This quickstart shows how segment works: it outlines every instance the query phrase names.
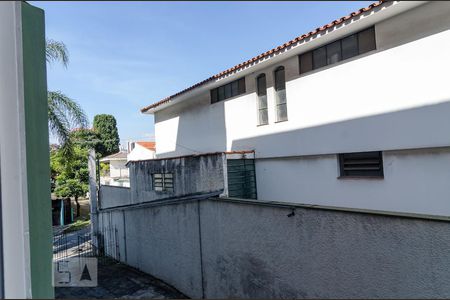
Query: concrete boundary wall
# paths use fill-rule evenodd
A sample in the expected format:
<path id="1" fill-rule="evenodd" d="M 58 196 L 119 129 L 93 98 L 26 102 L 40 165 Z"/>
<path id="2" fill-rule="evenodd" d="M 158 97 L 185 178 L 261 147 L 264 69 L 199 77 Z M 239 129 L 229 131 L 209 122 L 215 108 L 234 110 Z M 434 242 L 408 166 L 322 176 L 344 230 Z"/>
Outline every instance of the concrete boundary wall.
<path id="1" fill-rule="evenodd" d="M 100 207 L 102 209 L 110 208 L 115 207 L 131 205 L 131 197 L 130 188 L 124 187 L 110 186 L 104 185 L 100 185 L 99 191 Z"/>
<path id="2" fill-rule="evenodd" d="M 442 220 L 424 219 L 419 216 L 393 216 L 363 212 L 323 209 L 294 205 L 221 198 L 204 199 L 141 207 L 125 207 L 101 211 L 101 226 L 116 224 L 120 235 L 120 249 L 127 254 L 121 256 L 121 261 L 159 278 L 174 286 L 187 295 L 196 298 L 356 298 L 449 298 L 450 292 L 450 223 Z"/>

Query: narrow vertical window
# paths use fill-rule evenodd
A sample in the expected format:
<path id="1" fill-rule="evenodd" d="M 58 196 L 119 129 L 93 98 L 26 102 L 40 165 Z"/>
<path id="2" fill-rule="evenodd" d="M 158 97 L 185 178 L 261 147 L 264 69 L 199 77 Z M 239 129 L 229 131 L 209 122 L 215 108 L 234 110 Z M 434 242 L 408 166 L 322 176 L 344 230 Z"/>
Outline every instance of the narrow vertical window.
<path id="1" fill-rule="evenodd" d="M 258 107 L 258 125 L 264 125 L 268 124 L 268 116 L 267 97 L 266 78 L 265 74 L 262 74 L 257 77 L 257 85 Z"/>
<path id="2" fill-rule="evenodd" d="M 323 67 L 327 65 L 327 58 L 326 47 L 321 47 L 313 51 L 313 68 L 316 69 Z"/>
<path id="3" fill-rule="evenodd" d="M 358 55 L 358 41 L 357 34 L 354 34 L 342 39 L 342 59 L 344 60 Z"/>
<path id="4" fill-rule="evenodd" d="M 283 66 L 279 66 L 275 71 L 274 75 L 275 79 L 276 109 L 276 121 L 279 122 L 288 120 L 287 115 L 287 101 L 286 97 L 285 74 L 285 70 Z"/>
<path id="5" fill-rule="evenodd" d="M 326 46 L 327 60 L 327 65 L 333 64 L 338 62 L 342 60 L 341 49 L 341 42 L 339 39 L 338 41 L 331 43 Z"/>
<path id="6" fill-rule="evenodd" d="M 313 62 L 312 57 L 312 53 L 311 51 L 305 53 L 300 56 L 300 74 L 306 73 L 312 70 L 313 70 Z"/>
<path id="7" fill-rule="evenodd" d="M 358 33 L 359 53 L 360 54 L 362 54 L 372 50 L 376 50 L 375 31 L 374 27 L 371 27 L 367 29 Z"/>

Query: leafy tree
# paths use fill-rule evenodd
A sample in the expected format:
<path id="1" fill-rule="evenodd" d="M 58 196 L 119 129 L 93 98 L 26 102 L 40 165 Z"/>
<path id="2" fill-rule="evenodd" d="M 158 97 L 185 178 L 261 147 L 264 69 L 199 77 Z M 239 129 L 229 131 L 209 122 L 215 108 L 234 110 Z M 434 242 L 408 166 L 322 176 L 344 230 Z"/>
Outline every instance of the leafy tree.
<path id="1" fill-rule="evenodd" d="M 79 104 L 59 91 L 48 91 L 48 119 L 50 132 L 56 137 L 66 155 L 71 155 L 73 151 L 73 145 L 70 139 L 70 132 L 71 128 L 78 127 L 84 128 L 88 126 L 88 119 L 85 113 Z M 59 62 L 67 67 L 69 60 L 68 51 L 64 43 L 52 40 L 46 40 L 46 59 L 48 63 Z"/>
<path id="2" fill-rule="evenodd" d="M 57 185 L 55 189 L 55 193 L 59 196 L 64 197 L 74 197 L 76 204 L 76 214 L 78 218 L 80 215 L 80 205 L 78 199 L 80 197 L 81 197 L 86 194 L 87 190 L 86 186 L 76 179 L 72 179 L 58 178 L 57 183 Z"/>
<path id="3" fill-rule="evenodd" d="M 101 144 L 98 149 L 101 156 L 102 157 L 115 153 L 119 152 L 119 141 L 120 143 L 116 120 L 114 116 L 106 114 L 95 115 L 93 123 L 93 128 L 99 136 L 101 141 Z"/>
<path id="4" fill-rule="evenodd" d="M 95 130 L 91 129 L 84 128 L 80 128 L 78 129 L 73 130 L 70 134 L 70 138 L 73 143 L 81 148 L 86 150 L 93 149 L 98 153 L 101 148 L 102 142 L 99 135 Z"/>
<path id="5" fill-rule="evenodd" d="M 65 155 L 64 149 L 58 149 L 51 151 L 50 158 L 50 162 L 52 178 L 55 183 L 55 189 L 54 191 L 57 196 L 64 197 L 74 197 L 77 207 L 77 216 L 80 216 L 80 205 L 78 201 L 78 198 L 84 195 L 88 190 L 89 179 L 88 162 L 88 149 L 83 148 L 78 145 L 74 145 L 72 150 L 74 151 L 71 156 Z"/>

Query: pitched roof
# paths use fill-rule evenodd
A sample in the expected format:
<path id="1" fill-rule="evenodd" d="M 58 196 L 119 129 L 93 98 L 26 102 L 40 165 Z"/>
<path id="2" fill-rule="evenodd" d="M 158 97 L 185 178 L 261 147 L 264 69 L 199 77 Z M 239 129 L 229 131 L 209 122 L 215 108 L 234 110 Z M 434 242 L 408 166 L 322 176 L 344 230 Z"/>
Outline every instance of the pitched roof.
<path id="1" fill-rule="evenodd" d="M 170 102 L 174 98 L 178 96 L 194 89 L 205 84 L 237 70 L 247 66 L 261 59 L 279 52 L 286 48 L 295 44 L 313 35 L 317 34 L 342 23 L 348 20 L 372 9 L 388 1 L 384 0 L 380 0 L 372 4 L 365 8 L 362 8 L 345 16 L 335 20 L 312 31 L 297 37 L 277 47 L 263 53 L 237 65 L 212 76 L 185 89 L 179 92 L 165 98 L 159 101 L 147 106 L 141 109 L 142 114 L 143 113 L 149 110 L 157 107 L 165 103 Z"/>
<path id="2" fill-rule="evenodd" d="M 118 160 L 127 160 L 127 153 L 123 151 L 117 153 L 115 153 L 105 157 L 101 159 L 99 160 L 103 162 L 105 162 L 103 161 Z"/>
<path id="3" fill-rule="evenodd" d="M 154 142 L 135 142 L 138 144 L 150 150 L 153 150 L 153 152 L 156 148 L 156 143 Z"/>

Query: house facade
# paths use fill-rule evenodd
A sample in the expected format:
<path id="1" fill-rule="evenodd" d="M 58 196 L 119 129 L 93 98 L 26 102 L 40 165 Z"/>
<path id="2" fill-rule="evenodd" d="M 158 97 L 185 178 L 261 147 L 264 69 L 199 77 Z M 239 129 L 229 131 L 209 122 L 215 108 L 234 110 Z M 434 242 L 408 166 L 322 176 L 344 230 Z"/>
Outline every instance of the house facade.
<path id="1" fill-rule="evenodd" d="M 103 174 L 101 173 L 100 179 L 100 183 L 105 185 L 120 186 L 125 186 L 129 187 L 129 170 L 126 165 L 127 161 L 127 152 L 121 151 L 122 152 L 115 153 L 100 159 L 100 162 L 104 163 L 108 165 L 108 171 Z"/>
<path id="2" fill-rule="evenodd" d="M 134 142 L 128 142 L 127 150 L 128 152 L 127 157 L 127 161 L 136 161 L 150 159 L 154 159 L 156 155 L 156 142 L 136 141 Z"/>
<path id="3" fill-rule="evenodd" d="M 108 164 L 108 171 L 100 175 L 100 183 L 103 185 L 126 187 L 130 187 L 130 181 L 129 168 L 126 164 L 131 161 L 138 161 L 151 159 L 155 159 L 156 146 L 155 142 L 139 141 L 134 142 L 128 142 L 126 150 L 115 153 L 100 159 L 100 162 Z"/>
<path id="4" fill-rule="evenodd" d="M 257 198 L 263 200 L 396 212 L 449 216 L 450 212 L 448 183 L 450 179 L 450 91 L 447 87 L 446 71 L 450 66 L 450 4 L 445 2 L 413 1 L 382 1 L 337 20 L 205 80 L 189 88 L 146 107 L 141 112 L 155 115 L 156 158 L 164 158 L 210 152 L 255 150 Z"/>

